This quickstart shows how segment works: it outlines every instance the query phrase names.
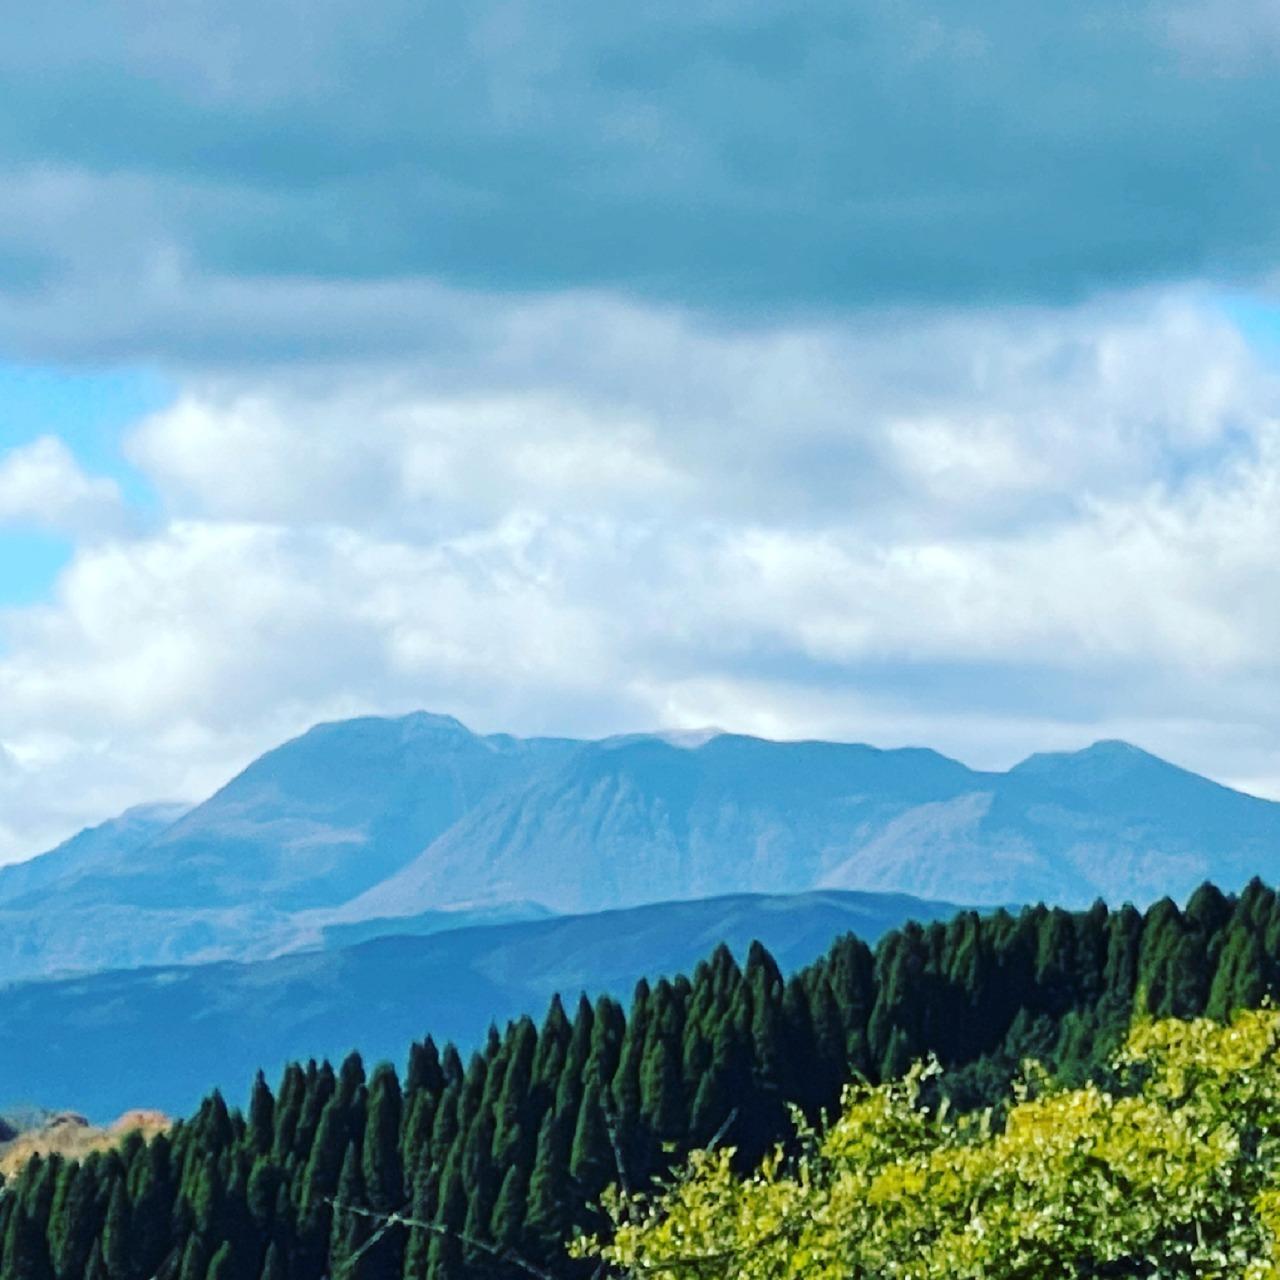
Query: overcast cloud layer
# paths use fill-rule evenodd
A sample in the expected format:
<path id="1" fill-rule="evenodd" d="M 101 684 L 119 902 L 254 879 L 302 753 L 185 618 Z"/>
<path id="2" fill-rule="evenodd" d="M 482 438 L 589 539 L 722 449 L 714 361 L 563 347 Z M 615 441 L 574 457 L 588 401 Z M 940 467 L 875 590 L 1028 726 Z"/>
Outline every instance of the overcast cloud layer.
<path id="1" fill-rule="evenodd" d="M 0 356 L 149 372 L 176 388 L 172 404 L 121 433 L 117 465 L 90 464 L 58 433 L 0 436 L 0 527 L 65 537 L 75 556 L 41 604 L 0 614 L 0 860 L 29 852 L 140 799 L 200 797 L 259 751 L 322 717 L 428 707 L 492 730 L 593 733 L 714 723 L 748 731 L 933 744 L 976 764 L 1006 765 L 1027 751 L 1122 735 L 1214 775 L 1280 796 L 1280 623 L 1274 549 L 1280 536 L 1280 418 L 1275 361 L 1234 321 L 1228 295 L 1269 296 L 1280 251 L 1280 10 L 1267 0 L 1041 5 L 742 1 L 621 6 L 483 1 L 276 4 L 59 1 L 34 8 L 0 41 L 0 70 L 12 103 L 0 126 Z"/>
<path id="2" fill-rule="evenodd" d="M 1280 112 L 1280 11 L 1268 0 L 1084 0 L 1064 6 L 989 0 L 961 7 L 916 1 L 657 0 L 642 6 L 500 0 L 275 1 L 53 0 L 10 26 L 0 50 L 8 106 L 0 130 L 0 264 L 11 284 L 0 308 L 0 337 L 35 356 L 245 358 L 312 352 L 316 343 L 401 349 L 420 335 L 439 286 L 494 293 L 591 289 L 704 307 L 735 318 L 891 304 L 1069 301 L 1099 290 L 1200 277 L 1251 278 L 1275 268 L 1280 180 L 1273 129 Z"/>

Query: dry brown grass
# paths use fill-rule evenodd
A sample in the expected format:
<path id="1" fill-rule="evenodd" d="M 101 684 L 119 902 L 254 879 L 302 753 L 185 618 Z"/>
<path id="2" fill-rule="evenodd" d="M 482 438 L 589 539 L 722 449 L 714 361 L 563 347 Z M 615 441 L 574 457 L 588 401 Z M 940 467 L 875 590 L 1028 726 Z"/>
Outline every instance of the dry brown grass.
<path id="1" fill-rule="evenodd" d="M 147 1139 L 171 1127 L 173 1121 L 158 1111 L 134 1110 L 126 1113 L 108 1127 L 92 1126 L 83 1116 L 70 1112 L 61 1113 L 39 1128 L 20 1134 L 10 1142 L 0 1144 L 0 1174 L 8 1176 L 18 1171 L 32 1156 L 56 1153 L 68 1159 L 81 1159 L 93 1151 L 107 1149 L 117 1145 L 132 1132 L 141 1132 Z"/>

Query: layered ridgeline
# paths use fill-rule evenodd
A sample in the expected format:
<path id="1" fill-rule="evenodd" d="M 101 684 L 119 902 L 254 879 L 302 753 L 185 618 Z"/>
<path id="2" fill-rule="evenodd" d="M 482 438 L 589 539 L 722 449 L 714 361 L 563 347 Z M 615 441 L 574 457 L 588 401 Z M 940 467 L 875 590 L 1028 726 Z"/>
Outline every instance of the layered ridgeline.
<path id="1" fill-rule="evenodd" d="M 1112 904 L 1186 895 L 1205 879 L 1238 890 L 1252 875 L 1280 879 L 1280 805 L 1234 792 L 1121 743 L 1101 743 L 1076 754 L 1035 756 L 1005 773 L 979 772 L 929 750 L 892 750 L 825 742 L 780 743 L 729 734 L 632 736 L 595 742 L 475 735 L 450 717 L 419 714 L 396 720 L 370 718 L 321 726 L 262 757 L 210 799 L 174 821 L 138 826 L 134 840 L 118 829 L 0 874 L 0 979 L 128 965 L 261 957 L 322 943 L 338 929 L 387 934 L 413 916 L 412 932 L 487 919 L 615 909 L 648 902 L 739 892 L 792 894 L 820 888 L 899 893 L 970 904 L 1048 901 L 1083 907 L 1099 895 Z"/>
<path id="2" fill-rule="evenodd" d="M 722 942 L 741 955 L 755 939 L 764 943 L 787 974 L 818 958 L 846 931 L 874 944 L 892 926 L 953 917 L 960 908 L 904 896 L 827 891 L 800 895 L 744 895 L 372 940 L 331 950 L 295 953 L 269 960 L 120 970 L 59 980 L 37 980 L 0 987 L 0 1108 L 32 1098 L 72 1107 L 101 1123 L 142 1104 L 174 1115 L 187 1114 L 214 1085 L 236 1093 L 260 1066 L 274 1075 L 290 1058 L 341 1056 L 356 1045 L 369 1057 L 397 1057 L 425 1028 L 468 1049 L 483 1042 L 489 1025 L 544 1010 L 555 992 L 629 996 L 637 976 L 685 973 Z"/>
<path id="3" fill-rule="evenodd" d="M 1203 888 L 1182 912 L 1165 900 L 1148 911 L 1095 909 L 1076 914 L 1042 908 L 904 928 L 885 937 L 874 952 L 852 937 L 787 981 L 763 948 L 753 948 L 743 970 L 721 948 L 687 980 L 639 985 L 629 1012 L 608 997 L 567 1011 L 555 1002 L 540 1029 L 523 1018 L 464 1064 L 454 1050 L 415 1043 L 403 1079 L 384 1064 L 367 1076 L 362 1061 L 290 1067 L 275 1093 L 259 1078 L 243 1117 L 214 1095 L 173 1135 L 75 1163 L 35 1161 L 0 1196 L 0 1276 L 5 1280 L 309 1280 L 322 1275 L 370 1280 L 516 1277 L 528 1262 L 558 1277 L 591 1273 L 564 1258 L 564 1240 L 578 1229 L 601 1226 L 591 1204 L 621 1175 L 635 1189 L 688 1150 L 722 1135 L 747 1163 L 788 1130 L 788 1101 L 814 1115 L 835 1103 L 842 1082 L 855 1070 L 873 1081 L 897 1075 L 922 1054 L 936 1053 L 948 1069 L 947 1085 L 966 1104 L 1001 1097 L 1017 1061 L 1033 1054 L 1075 1079 L 1105 1059 L 1128 1025 L 1138 991 L 1155 1014 L 1225 1013 L 1276 991 L 1280 981 L 1280 906 L 1273 892 L 1254 884 L 1237 901 Z M 377 1217 L 402 1211 L 424 1226 L 379 1228 Z"/>

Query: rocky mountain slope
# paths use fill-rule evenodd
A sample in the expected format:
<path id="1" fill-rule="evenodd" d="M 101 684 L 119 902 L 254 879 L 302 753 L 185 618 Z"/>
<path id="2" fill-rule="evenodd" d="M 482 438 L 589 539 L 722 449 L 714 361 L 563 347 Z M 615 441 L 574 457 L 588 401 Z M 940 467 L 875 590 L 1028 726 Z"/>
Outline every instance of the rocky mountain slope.
<path id="1" fill-rule="evenodd" d="M 486 920 L 602 910 L 730 892 L 788 894 L 823 888 L 895 892 L 979 904 L 1046 900 L 1066 905 L 1185 896 L 1206 878 L 1230 890 L 1256 875 L 1280 880 L 1280 805 L 1230 790 L 1123 743 L 1103 741 L 1081 752 L 1035 756 L 1006 772 L 980 772 L 932 751 L 820 742 L 775 742 L 736 735 L 635 735 L 592 742 L 476 735 L 452 718 L 421 713 L 399 719 L 368 718 L 320 726 L 262 757 L 208 800 L 186 813 L 136 813 L 30 863 L 0 871 L 0 979 L 140 964 L 258 958 L 402 928 L 419 933 Z"/>
<path id="2" fill-rule="evenodd" d="M 0 1176 L 12 1176 L 18 1173 L 34 1155 L 57 1156 L 66 1161 L 82 1161 L 92 1153 L 116 1148 L 131 1135 L 137 1133 L 148 1139 L 171 1128 L 172 1120 L 158 1112 L 137 1110 L 123 1114 L 107 1126 L 95 1126 L 77 1112 L 48 1113 L 36 1124 L 19 1129 L 10 1128 L 0 1119 Z"/>

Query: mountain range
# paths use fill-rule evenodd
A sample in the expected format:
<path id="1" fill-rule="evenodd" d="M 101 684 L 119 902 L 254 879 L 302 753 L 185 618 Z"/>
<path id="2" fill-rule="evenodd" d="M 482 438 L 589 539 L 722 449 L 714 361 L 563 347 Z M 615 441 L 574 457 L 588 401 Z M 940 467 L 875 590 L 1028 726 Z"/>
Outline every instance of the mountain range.
<path id="1" fill-rule="evenodd" d="M 823 742 L 777 742 L 722 732 L 687 736 L 639 734 L 594 741 L 474 734 L 452 717 L 419 713 L 398 719 L 366 718 L 322 725 L 265 754 L 201 805 L 138 809 L 26 864 L 0 869 L 0 980 L 151 964 L 258 959 L 386 933 L 412 933 L 733 893 L 793 894 L 827 889 L 901 893 L 974 905 L 1045 900 L 1067 906 L 1185 896 L 1205 878 L 1233 890 L 1255 875 L 1280 880 L 1280 805 L 1231 790 L 1124 743 L 1104 741 L 1079 752 L 1035 755 L 1006 772 L 979 771 L 933 751 Z"/>
<path id="2" fill-rule="evenodd" d="M 466 1052 L 480 1044 L 489 1026 L 527 1013 L 539 1018 L 557 992 L 571 1005 L 583 992 L 629 1000 L 637 977 L 689 973 L 722 942 L 743 959 L 752 941 L 763 941 L 785 971 L 793 971 L 822 955 L 839 935 L 852 931 L 869 943 L 910 919 L 923 922 L 953 917 L 957 906 L 896 895 L 823 892 L 789 896 L 740 895 L 502 924 L 457 928 L 427 936 L 394 936 L 251 963 L 228 962 L 124 970 L 0 986 L 0 1109 L 34 1099 L 76 1108 L 102 1123 L 143 1104 L 176 1115 L 189 1114 L 209 1087 L 221 1086 L 236 1102 L 259 1066 L 273 1075 L 288 1059 L 338 1058 L 357 1047 L 369 1062 L 401 1059 L 410 1043 L 430 1032 L 441 1042 L 452 1039 Z"/>

